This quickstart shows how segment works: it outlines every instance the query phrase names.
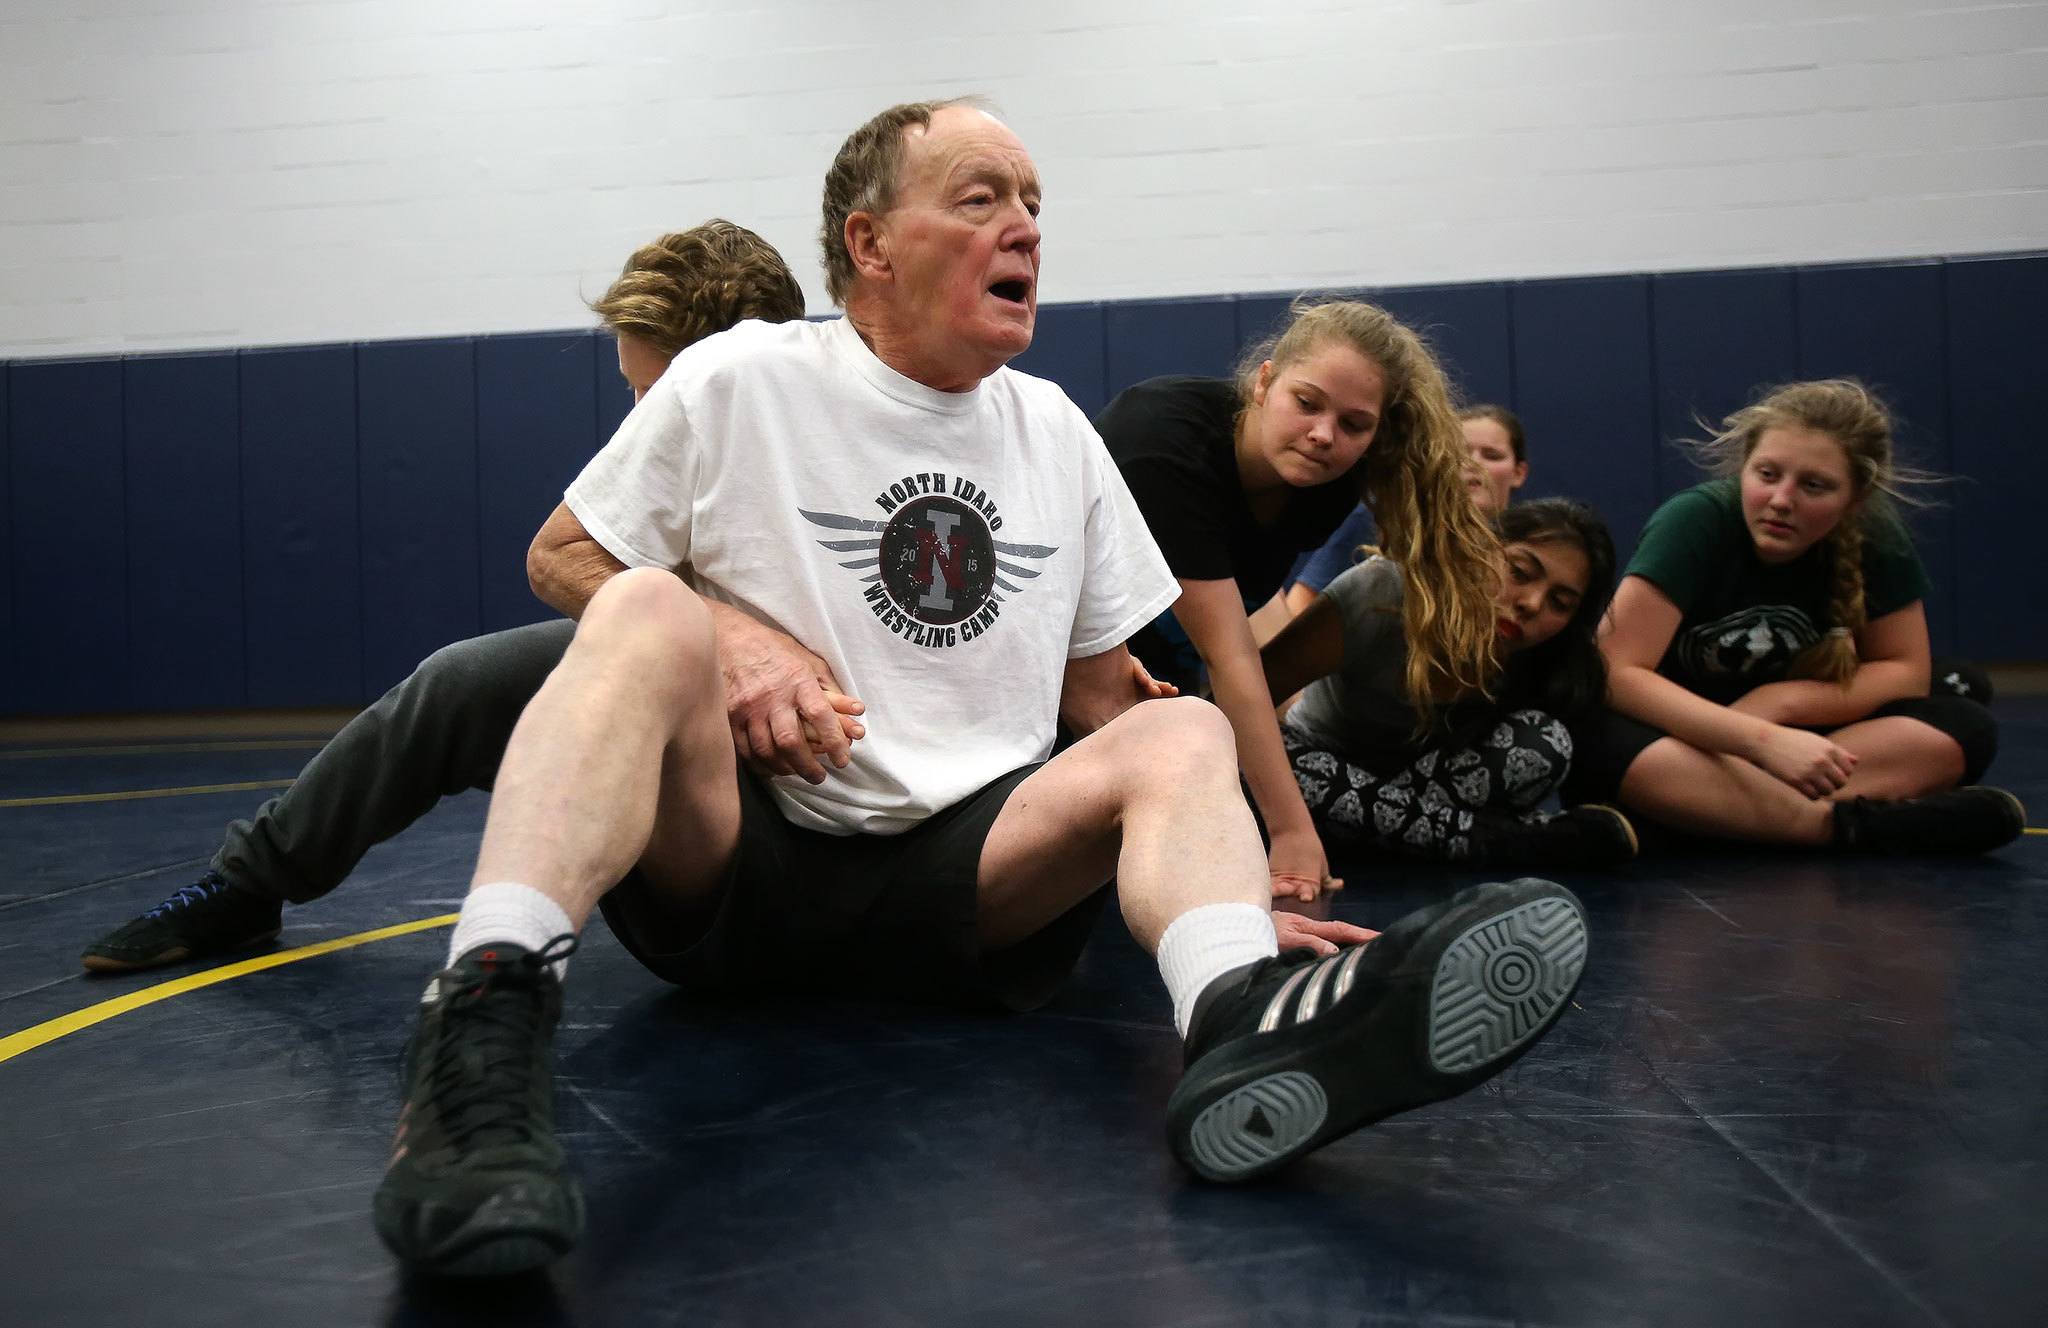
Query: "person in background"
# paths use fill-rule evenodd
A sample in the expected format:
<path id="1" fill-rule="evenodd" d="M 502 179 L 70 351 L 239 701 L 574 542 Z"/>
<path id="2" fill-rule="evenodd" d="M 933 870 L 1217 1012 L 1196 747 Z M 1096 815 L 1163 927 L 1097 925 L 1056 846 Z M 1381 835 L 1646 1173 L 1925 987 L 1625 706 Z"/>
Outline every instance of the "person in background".
<path id="1" fill-rule="evenodd" d="M 1546 815 L 1538 808 L 1563 783 L 1573 756 L 1569 727 L 1602 705 L 1607 674 L 1594 637 L 1616 579 L 1612 537 L 1597 516 L 1583 505 L 1554 497 L 1508 507 L 1498 517 L 1503 548 L 1496 612 L 1504 658 L 1486 688 L 1448 699 L 1425 727 L 1402 691 L 1408 650 L 1402 629 L 1403 569 L 1377 555 L 1344 571 L 1261 651 L 1273 696 L 1300 694 L 1281 726 L 1295 778 L 1327 845 L 1436 861 L 1505 866 L 1613 866 L 1634 857 L 1637 843 L 1627 818 L 1613 807 L 1588 805 Z"/>
<path id="2" fill-rule="evenodd" d="M 1343 883 L 1330 875 L 1326 854 L 1287 759 L 1248 615 L 1273 595 L 1299 552 L 1319 545 L 1360 500 L 1375 514 L 1389 557 L 1430 571 L 1401 601 L 1409 654 L 1403 686 L 1418 712 L 1431 713 L 1440 698 L 1482 688 L 1496 665 L 1497 540 L 1466 494 L 1467 449 L 1440 369 L 1421 339 L 1382 309 L 1362 302 L 1300 302 L 1285 330 L 1247 355 L 1235 379 L 1177 377 L 1148 380 L 1121 393 L 1097 418 L 1097 427 L 1182 589 L 1173 610 L 1135 635 L 1130 648 L 1156 678 L 1196 691 L 1205 676 L 1236 737 L 1238 759 L 1270 839 L 1269 864 L 1274 895 L 1308 900 Z"/>
<path id="3" fill-rule="evenodd" d="M 91 972 L 125 972 L 232 952 L 272 940 L 281 930 L 283 904 L 307 904 L 337 888 L 371 847 L 401 832 L 448 795 L 490 787 L 516 718 L 567 649 L 575 624 L 561 618 L 456 642 L 437 652 L 329 740 L 288 789 L 230 827 L 203 876 L 86 947 L 80 962 Z M 616 338 L 619 369 L 638 403 L 681 349 L 746 319 L 780 322 L 803 317 L 805 301 L 799 285 L 775 248 L 749 229 L 716 219 L 639 247 L 592 309 Z M 821 774 L 817 761 L 860 735 L 856 705 L 839 693 L 816 657 L 741 623 L 741 634 L 720 642 L 740 750 L 776 769 Z M 759 697 L 775 675 L 809 670 L 849 713 L 810 743 L 777 747 Z"/>
<path id="4" fill-rule="evenodd" d="M 1525 431 L 1518 417 L 1505 406 L 1483 403 L 1466 406 L 1457 412 L 1471 461 L 1465 480 L 1475 506 L 1490 519 L 1500 514 L 1527 480 L 1528 472 Z M 1376 537 L 1370 513 L 1360 503 L 1322 546 L 1296 560 L 1280 598 L 1261 609 L 1257 620 L 1271 629 L 1260 633 L 1262 641 L 1269 640 L 1286 620 L 1299 613 L 1342 572 L 1361 560 L 1361 549 L 1375 544 Z"/>
<path id="5" fill-rule="evenodd" d="M 1581 731 L 1567 801 L 1618 800 L 1629 813 L 1684 832 L 1745 842 L 1878 852 L 1980 852 L 2008 843 L 2024 829 L 2024 808 L 2009 792 L 1975 785 L 1995 756 L 1997 727 L 1986 707 L 1960 696 L 1929 695 L 1930 651 L 1924 604 L 1928 581 L 1893 504 L 1902 481 L 1894 459 L 1891 418 L 1883 403 L 1857 381 L 1829 380 L 1783 385 L 1730 416 L 1702 450 L 1719 477 L 1677 494 L 1652 515 L 1617 591 L 1601 647 L 1609 665 L 1611 709 Z"/>

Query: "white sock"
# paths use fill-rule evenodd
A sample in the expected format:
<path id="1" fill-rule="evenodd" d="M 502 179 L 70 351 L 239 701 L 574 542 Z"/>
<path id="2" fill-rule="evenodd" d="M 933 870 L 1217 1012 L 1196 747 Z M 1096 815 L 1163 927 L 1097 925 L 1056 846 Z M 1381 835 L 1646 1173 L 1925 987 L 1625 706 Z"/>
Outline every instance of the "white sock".
<path id="1" fill-rule="evenodd" d="M 1245 903 L 1222 903 L 1194 907 L 1170 923 L 1159 942 L 1157 960 L 1173 1004 L 1176 1028 L 1185 1039 L 1195 1002 L 1212 981 L 1230 970 L 1278 954 L 1277 937 L 1268 909 Z"/>
<path id="2" fill-rule="evenodd" d="M 465 900 L 449 946 L 449 965 L 478 946 L 496 943 L 515 943 L 530 952 L 539 952 L 557 937 L 576 931 L 566 914 L 554 900 L 534 888 L 514 882 L 498 882 L 475 887 Z M 566 957 L 549 965 L 559 981 L 566 975 Z"/>

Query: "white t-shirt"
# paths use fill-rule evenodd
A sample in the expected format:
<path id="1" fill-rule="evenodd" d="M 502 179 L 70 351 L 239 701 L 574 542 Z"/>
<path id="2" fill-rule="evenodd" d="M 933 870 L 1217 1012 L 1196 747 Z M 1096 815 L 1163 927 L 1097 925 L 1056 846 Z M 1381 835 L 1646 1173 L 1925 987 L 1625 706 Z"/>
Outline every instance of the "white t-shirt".
<path id="1" fill-rule="evenodd" d="M 1178 597 L 1178 588 L 1094 428 L 1055 384 L 1004 368 L 964 394 L 934 391 L 884 366 L 844 321 L 743 324 L 684 350 L 567 491 L 566 504 L 593 538 L 628 566 L 690 567 L 695 589 L 782 630 L 822 657 L 840 684 L 868 706 L 850 766 L 815 787 L 791 776 L 773 780 L 775 796 L 792 823 L 832 833 L 899 833 L 1051 750 L 1065 663 L 1116 647 Z"/>

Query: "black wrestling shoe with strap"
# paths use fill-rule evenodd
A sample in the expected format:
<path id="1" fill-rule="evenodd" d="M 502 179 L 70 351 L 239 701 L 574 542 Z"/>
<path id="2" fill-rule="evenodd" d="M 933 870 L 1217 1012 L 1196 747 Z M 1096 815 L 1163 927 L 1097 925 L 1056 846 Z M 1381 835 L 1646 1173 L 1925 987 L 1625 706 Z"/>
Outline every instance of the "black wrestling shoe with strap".
<path id="1" fill-rule="evenodd" d="M 276 939 L 281 929 L 281 901 L 234 885 L 216 871 L 209 871 L 196 882 L 185 886 L 159 904 L 87 946 L 80 956 L 83 967 L 90 972 L 117 973 L 152 968 L 184 960 L 226 954 Z"/>
<path id="2" fill-rule="evenodd" d="M 1214 981 L 1195 1004 L 1186 1047 L 1187 1068 L 1167 1107 L 1168 1142 L 1175 1156 L 1204 1179 L 1227 1182 L 1257 1178 L 1363 1125 L 1466 1091 L 1514 1062 L 1556 1021 L 1580 979 L 1587 953 L 1587 924 L 1576 898 L 1556 883 L 1529 879 L 1470 887 L 1447 902 L 1405 916 L 1374 940 L 1319 959 L 1297 950 L 1235 970 Z"/>
<path id="3" fill-rule="evenodd" d="M 405 1061 L 406 1098 L 399 1120 L 392 1159 L 373 1201 L 374 1224 L 388 1248 L 414 1271 L 455 1276 L 496 1276 L 539 1269 L 568 1252 L 584 1228 L 584 1204 L 553 1133 L 552 1040 L 561 1007 L 561 985 L 548 965 L 574 951 L 575 939 L 564 934 L 537 953 L 506 943 L 473 949 L 429 982 Z"/>
<path id="4" fill-rule="evenodd" d="M 1836 849 L 1862 853 L 1924 854 L 1961 854 L 1986 852 L 2011 842 L 2025 831 L 2025 806 L 2010 791 L 1988 786 L 1968 786 L 1913 798 L 1893 800 L 1856 799 L 1834 803 L 1833 813 Z"/>
<path id="5" fill-rule="evenodd" d="M 1528 821 L 1508 819 L 1476 823 L 1471 836 L 1473 864 L 1498 867 L 1563 868 L 1598 868 L 1618 866 L 1633 860 L 1639 852 L 1639 841 L 1632 823 L 1619 809 L 1603 804 L 1586 804 Z"/>

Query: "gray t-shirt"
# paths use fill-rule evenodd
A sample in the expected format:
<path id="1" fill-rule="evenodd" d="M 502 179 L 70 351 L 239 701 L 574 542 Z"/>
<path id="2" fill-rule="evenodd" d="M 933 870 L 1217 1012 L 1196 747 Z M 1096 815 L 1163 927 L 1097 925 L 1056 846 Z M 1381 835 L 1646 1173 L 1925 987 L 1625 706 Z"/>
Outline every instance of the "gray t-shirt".
<path id="1" fill-rule="evenodd" d="M 1403 582 L 1399 568 L 1385 557 L 1373 556 L 1338 575 L 1324 590 L 1341 615 L 1344 639 L 1342 668 L 1310 684 L 1285 719 L 1288 726 L 1319 747 L 1340 752 L 1367 768 L 1398 764 L 1416 748 L 1416 714 L 1405 695 L 1407 652 L 1402 618 Z"/>

